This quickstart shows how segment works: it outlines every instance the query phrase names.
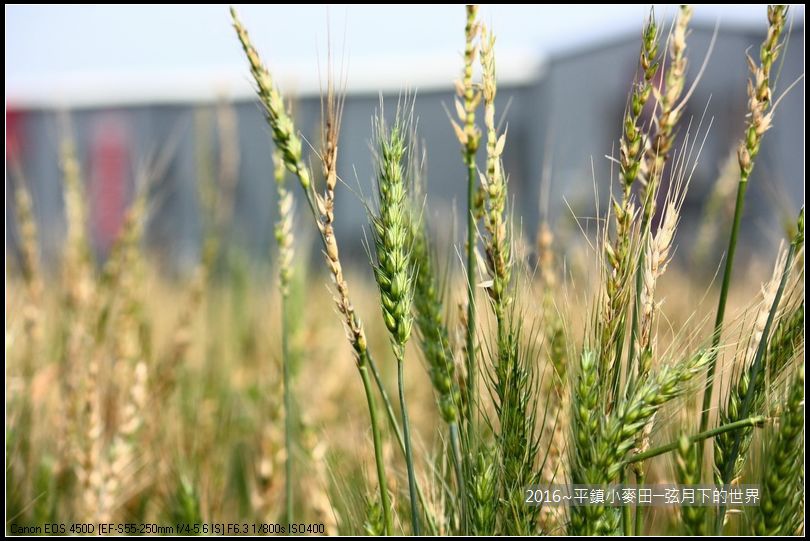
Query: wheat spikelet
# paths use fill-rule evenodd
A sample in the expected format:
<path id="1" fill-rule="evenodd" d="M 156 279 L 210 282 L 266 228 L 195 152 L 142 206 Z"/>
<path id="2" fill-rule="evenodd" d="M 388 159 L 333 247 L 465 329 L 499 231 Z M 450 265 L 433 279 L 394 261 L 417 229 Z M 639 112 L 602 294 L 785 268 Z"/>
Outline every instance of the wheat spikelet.
<path id="1" fill-rule="evenodd" d="M 251 489 L 250 499 L 252 507 L 257 516 L 269 521 L 276 519 L 275 511 L 283 506 L 284 490 L 284 480 L 281 474 L 285 458 L 284 453 L 284 435 L 282 425 L 280 400 L 273 400 L 269 405 L 271 416 L 261 429 L 259 441 L 259 452 L 255 469 L 255 481 Z"/>
<path id="2" fill-rule="evenodd" d="M 709 353 L 702 351 L 681 362 L 667 365 L 645 377 L 626 400 L 617 405 L 607 417 L 600 422 L 598 414 L 578 405 L 580 418 L 577 422 L 576 443 L 573 482 L 604 486 L 614 481 L 624 466 L 623 458 L 634 446 L 640 433 L 662 406 L 686 392 L 688 382 L 703 371 L 709 360 Z M 616 531 L 619 516 L 604 506 L 573 507 L 570 533 L 592 535 L 597 534 L 606 535 Z M 592 374 L 594 369 L 587 366 L 588 372 Z M 594 394 L 594 390 L 588 389 L 588 394 Z"/>
<path id="3" fill-rule="evenodd" d="M 769 24 L 766 38 L 760 49 L 760 65 L 747 55 L 748 64 L 751 75 L 747 85 L 749 115 L 744 138 L 741 142 L 738 149 L 738 160 L 740 167 L 740 182 L 746 182 L 752 172 L 755 159 L 759 151 L 761 139 L 765 132 L 771 127 L 773 111 L 769 111 L 771 104 L 771 90 L 770 81 L 771 69 L 781 50 L 780 37 L 785 25 L 787 7 L 782 5 L 768 6 L 768 20 Z"/>
<path id="4" fill-rule="evenodd" d="M 75 470 L 84 497 L 91 497 L 91 477 L 99 461 L 99 450 L 102 427 L 94 382 L 98 379 L 98 368 L 92 334 L 95 322 L 96 282 L 86 229 L 87 223 L 86 197 L 79 162 L 76 156 L 73 140 L 67 136 L 61 143 L 60 152 L 66 222 L 66 237 L 62 253 L 61 268 L 62 302 L 64 314 L 64 327 L 62 331 L 62 357 L 60 367 L 60 395 L 64 414 L 63 433 L 60 439 L 65 448 L 61 450 L 60 459 L 66 463 L 58 465 L 58 470 Z"/>
<path id="5" fill-rule="evenodd" d="M 803 518 L 804 504 L 803 454 L 804 448 L 803 431 L 805 422 L 804 413 L 804 366 L 798 368 L 791 384 L 784 409 L 780 417 L 775 436 L 766 443 L 762 463 L 762 496 L 754 522 L 754 531 L 758 536 L 781 535 L 801 535 L 804 528 Z"/>
<path id="6" fill-rule="evenodd" d="M 797 353 L 803 352 L 804 346 L 804 314 L 805 306 L 803 300 L 789 313 L 780 319 L 768 343 L 766 383 L 775 381 L 781 370 L 792 361 Z"/>
<path id="7" fill-rule="evenodd" d="M 480 131 L 475 124 L 475 111 L 480 103 L 481 94 L 473 83 L 473 67 L 478 51 L 479 44 L 475 42 L 481 27 L 477 20 L 478 5 L 466 5 L 464 68 L 461 80 L 456 81 L 456 92 L 457 96 L 454 102 L 457 119 L 451 119 L 451 123 L 464 153 L 465 163 L 470 164 L 475 162 L 475 156 L 480 140 Z"/>
<path id="8" fill-rule="evenodd" d="M 408 415 L 405 398 L 403 369 L 405 346 L 410 336 L 413 322 L 412 310 L 414 290 L 414 277 L 410 262 L 409 236 L 410 231 L 409 208 L 405 183 L 406 159 L 409 148 L 406 138 L 407 123 L 398 109 L 395 120 L 389 131 L 380 115 L 375 125 L 375 137 L 377 144 L 377 188 L 378 204 L 377 213 L 370 216 L 376 255 L 374 274 L 379 289 L 383 319 L 389 334 L 397 365 L 399 395 L 408 478 L 412 532 L 415 536 L 420 534 L 420 521 Z"/>
<path id="9" fill-rule="evenodd" d="M 15 208 L 20 239 L 21 260 L 20 264 L 25 290 L 24 303 L 22 309 L 22 319 L 26 342 L 25 354 L 23 362 L 23 376 L 26 387 L 30 386 L 36 364 L 42 354 L 41 347 L 44 338 L 43 321 L 43 284 L 39 253 L 39 239 L 31 196 L 21 175 L 18 171 L 14 194 Z M 30 389 L 26 389 L 25 395 L 29 395 Z"/>
<path id="10" fill-rule="evenodd" d="M 365 364 L 367 355 L 367 342 L 363 325 L 356 313 L 350 298 L 348 284 L 345 278 L 334 228 L 335 191 L 337 184 L 337 157 L 343 102 L 343 98 L 338 96 L 330 77 L 324 106 L 325 112 L 321 133 L 322 144 L 321 159 L 325 184 L 324 194 L 315 194 L 316 205 L 318 210 L 317 223 L 324 245 L 324 254 L 335 288 L 334 302 L 343 318 L 348 340 L 353 346 L 358 364 Z"/>
<path id="11" fill-rule="evenodd" d="M 92 278 L 90 248 L 86 231 L 88 215 L 85 203 L 86 198 L 82 181 L 80 166 L 75 154 L 75 149 L 72 139 L 67 138 L 62 142 L 61 153 L 61 163 L 63 172 L 65 209 L 67 225 L 66 230 L 65 250 L 63 257 L 63 267 L 65 274 L 63 280 L 66 287 L 68 305 L 79 309 L 89 301 L 92 294 Z"/>
<path id="12" fill-rule="evenodd" d="M 455 369 L 447 326 L 444 321 L 442 301 L 439 290 L 439 284 L 424 225 L 412 218 L 410 237 L 411 250 L 410 255 L 414 278 L 414 297 L 415 321 L 419 334 L 421 348 L 427 362 L 431 379 L 437 398 L 440 413 L 444 421 L 449 424 L 457 422 L 460 397 L 455 375 Z"/>
<path id="13" fill-rule="evenodd" d="M 687 62 L 685 54 L 687 30 L 693 11 L 690 5 L 681 5 L 669 41 L 669 55 L 670 61 L 664 79 L 665 86 L 662 91 L 653 85 L 652 89 L 653 95 L 659 106 L 658 113 L 655 119 L 655 136 L 646 141 L 647 145 L 641 170 L 644 189 L 641 197 L 644 202 L 644 218 L 647 223 L 656 212 L 656 193 L 675 138 L 675 129 L 685 107 L 685 103 L 679 103 L 685 81 Z"/>
<path id="14" fill-rule="evenodd" d="M 498 134 L 495 122 L 495 99 L 497 92 L 494 49 L 495 37 L 485 26 L 481 28 L 481 63 L 483 71 L 482 93 L 484 106 L 484 121 L 486 129 L 486 143 L 487 157 L 485 174 L 481 174 L 481 181 L 486 197 L 486 210 L 484 223 L 488 236 L 485 245 L 488 269 L 492 282 L 488 289 L 499 322 L 505 315 L 505 310 L 510 301 L 507 291 L 511 274 L 511 255 L 505 217 L 507 194 L 506 182 L 503 175 L 501 159 L 506 139 L 506 133 Z"/>
<path id="15" fill-rule="evenodd" d="M 375 499 L 369 495 L 365 498 L 366 506 L 366 517 L 363 525 L 363 529 L 366 535 L 376 537 L 385 535 L 385 528 L 382 511 L 379 500 Z"/>
<path id="16" fill-rule="evenodd" d="M 642 286 L 640 294 L 640 301 L 639 316 L 640 322 L 636 348 L 640 352 L 642 361 L 639 368 L 640 374 L 645 374 L 649 371 L 651 361 L 655 354 L 655 347 L 653 333 L 653 326 L 656 312 L 659 306 L 655 299 L 655 289 L 657 281 L 665 271 L 670 258 L 671 247 L 679 217 L 679 209 L 674 201 L 669 201 L 660 227 L 656 235 L 649 235 L 647 243 L 647 250 L 642 271 Z"/>
<path id="17" fill-rule="evenodd" d="M 102 399 L 100 369 L 97 357 L 93 356 L 87 367 L 85 384 L 83 390 L 84 398 L 82 402 L 82 420 L 86 429 L 82 437 L 76 444 L 75 474 L 80 484 L 81 494 L 81 515 L 86 521 L 104 520 L 109 521 L 110 515 L 111 503 L 106 484 L 105 436 L 104 421 L 102 414 Z"/>
<path id="18" fill-rule="evenodd" d="M 471 477 L 470 501 L 471 505 L 471 518 L 473 532 L 477 535 L 485 535 L 494 531 L 496 523 L 497 495 L 497 464 L 494 450 L 483 446 L 478 452 L 473 463 L 473 471 Z"/>
<path id="19" fill-rule="evenodd" d="M 639 125 L 641 113 L 649 98 L 652 91 L 652 80 L 658 68 L 658 63 L 656 59 L 658 52 L 658 28 L 652 12 L 642 32 L 642 45 L 639 58 L 640 78 L 634 85 L 631 91 L 629 105 L 624 118 L 623 134 L 620 144 L 620 169 L 623 191 L 623 201 L 627 201 L 632 185 L 637 180 L 642 161 L 644 146 L 644 133 Z M 624 216 L 617 212 L 617 224 L 622 225 Z M 622 229 L 616 234 L 621 235 Z"/>
<path id="20" fill-rule="evenodd" d="M 137 453 L 142 449 L 138 446 L 140 434 L 145 422 L 147 408 L 148 392 L 148 369 L 145 362 L 140 361 L 128 373 L 132 376 L 124 381 L 132 381 L 128 386 L 129 392 L 126 400 L 123 404 L 116 425 L 115 431 L 106 450 L 105 463 L 105 492 L 111 503 L 110 513 L 125 500 L 138 486 L 132 484 L 132 477 L 140 462 L 144 457 L 138 458 Z"/>
<path id="21" fill-rule="evenodd" d="M 602 246 L 607 264 L 605 270 L 604 285 L 599 316 L 601 331 L 601 352 L 600 366 L 611 367 L 614 345 L 618 341 L 629 297 L 629 277 L 637 249 L 634 245 L 633 227 L 637 220 L 638 212 L 632 196 L 632 187 L 639 176 L 644 152 L 644 134 L 640 122 L 641 114 L 652 92 L 652 81 L 658 66 L 656 59 L 657 53 L 658 28 L 652 12 L 642 31 L 642 44 L 639 58 L 640 80 L 634 83 L 630 93 L 628 106 L 624 116 L 619 159 L 620 177 L 622 190 L 621 199 L 612 198 L 612 206 L 615 223 L 615 238 L 611 242 L 607 237 L 607 231 Z"/>
<path id="22" fill-rule="evenodd" d="M 689 437 L 684 431 L 679 434 L 676 458 L 676 475 L 679 484 L 688 485 L 695 485 L 700 483 L 700 477 L 698 463 L 697 446 L 691 443 Z M 682 521 L 687 534 L 692 535 L 709 535 L 706 519 L 706 508 L 681 504 L 680 511 Z"/>
<path id="23" fill-rule="evenodd" d="M 565 469 L 564 461 L 567 444 L 567 432 L 570 426 L 570 416 L 571 406 L 570 393 L 565 387 L 561 387 L 558 394 L 552 394 L 550 399 L 554 401 L 552 408 L 553 413 L 550 417 L 554 420 L 548 435 L 546 455 L 543 460 L 540 480 L 543 486 L 551 486 L 562 476 Z M 555 532 L 563 527 L 565 516 L 563 507 L 544 505 L 540 508 L 539 525 L 541 532 L 548 534 Z"/>
<path id="24" fill-rule="evenodd" d="M 264 106 L 267 117 L 272 130 L 273 140 L 282 154 L 284 163 L 291 172 L 297 175 L 304 190 L 309 189 L 311 178 L 309 170 L 304 163 L 302 157 L 302 142 L 295 130 L 294 124 L 285 105 L 282 95 L 275 86 L 271 74 L 263 64 L 257 52 L 250 41 L 247 31 L 239 20 L 235 9 L 231 6 L 231 14 L 234 28 L 241 43 L 250 65 L 251 72 L 258 88 L 258 94 Z"/>
<path id="25" fill-rule="evenodd" d="M 408 244 L 409 228 L 407 217 L 409 213 L 403 166 L 407 150 L 403 121 L 399 115 L 389 131 L 380 118 L 376 127 L 379 157 L 378 161 L 377 182 L 379 202 L 378 213 L 372 217 L 372 222 L 377 260 L 375 275 L 379 287 L 384 320 L 400 360 L 404 346 L 410 335 L 412 324 L 413 279 L 409 265 L 410 248 Z"/>

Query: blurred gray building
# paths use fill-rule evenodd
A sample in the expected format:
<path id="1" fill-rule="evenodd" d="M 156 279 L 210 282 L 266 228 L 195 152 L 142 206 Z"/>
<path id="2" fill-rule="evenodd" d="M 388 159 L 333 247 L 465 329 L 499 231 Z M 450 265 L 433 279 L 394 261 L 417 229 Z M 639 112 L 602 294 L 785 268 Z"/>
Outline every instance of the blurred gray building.
<path id="1" fill-rule="evenodd" d="M 596 202 L 604 212 L 611 183 L 611 154 L 615 155 L 626 97 L 635 73 L 639 46 L 638 34 L 550 57 L 538 63 L 513 66 L 500 85 L 498 109 L 509 129 L 504 161 L 518 225 L 531 237 L 542 218 L 571 239 L 580 238 L 573 216 L 586 225 L 595 214 Z M 148 244 L 172 269 L 188 268 L 198 257 L 202 223 L 199 211 L 197 183 L 220 170 L 217 119 L 213 104 L 188 100 L 72 108 L 70 117 L 93 208 L 94 236 L 99 253 L 103 253 L 133 192 L 137 168 L 167 149 L 169 159 L 152 186 L 153 211 L 148 230 Z M 702 144 L 683 217 L 682 233 L 695 235 L 706 202 L 741 135 L 746 107 L 746 50 L 756 55 L 764 34 L 760 31 L 721 28 L 702 77 L 688 103 L 679 136 L 684 139 L 690 121 L 689 138 Z M 793 216 L 804 201 L 804 84 L 801 80 L 779 105 L 772 131 L 766 136 L 749 189 L 743 233 L 745 246 L 773 251 L 782 230 L 782 216 Z M 275 207 L 270 135 L 257 100 L 247 96 L 231 101 L 235 114 L 239 161 L 230 240 L 258 258 L 270 258 Z M 7 109 L 7 153 L 18 159 L 33 193 L 45 254 L 51 261 L 65 235 L 58 154 L 60 114 L 52 107 L 22 103 Z M 449 241 L 453 223 L 460 223 L 465 199 L 465 172 L 446 111 L 453 108 L 453 81 L 458 75 L 458 66 L 451 66 L 438 84 L 416 92 L 414 103 L 419 135 L 427 152 L 428 202 L 427 215 L 433 227 Z M 359 194 L 370 195 L 374 170 L 370 146 L 372 114 L 380 107 L 380 93 L 351 93 L 346 100 L 341 136 L 340 173 L 348 187 L 339 188 L 337 231 L 344 250 L 365 261 L 361 230 L 367 221 Z M 779 74 L 777 96 L 804 72 L 804 28 L 794 26 Z M 304 93 L 297 99 L 295 115 L 306 140 L 317 146 L 320 103 L 317 95 Z M 708 52 L 714 28 L 696 25 L 688 40 L 689 88 Z M 11 194 L 11 182 L 7 182 L 7 229 L 10 249 L 17 238 Z M 402 94 L 399 89 L 384 89 L 385 113 L 390 116 Z M 309 216 L 302 208 L 297 217 L 306 231 L 310 231 Z"/>

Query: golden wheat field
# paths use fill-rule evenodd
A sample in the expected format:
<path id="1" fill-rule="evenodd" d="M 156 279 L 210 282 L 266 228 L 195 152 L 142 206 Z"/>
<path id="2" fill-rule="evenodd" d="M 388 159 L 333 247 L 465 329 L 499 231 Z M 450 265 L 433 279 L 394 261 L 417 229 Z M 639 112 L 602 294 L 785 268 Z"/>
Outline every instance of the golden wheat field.
<path id="1" fill-rule="evenodd" d="M 56 257 L 47 257 L 30 173 L 7 158 L 7 204 L 17 232 L 6 273 L 6 534 L 70 535 L 804 535 L 804 201 L 791 201 L 791 214 L 768 250 L 741 241 L 754 171 L 763 162 L 759 148 L 786 114 L 779 106 L 804 73 L 782 73 L 780 61 L 794 25 L 792 8 L 779 5 L 762 10 L 759 47 L 735 52 L 748 68 L 745 106 L 727 165 L 696 214 L 689 190 L 711 123 L 685 114 L 694 87 L 701 84 L 701 59 L 689 56 L 695 7 L 678 6 L 669 21 L 650 13 L 634 36 L 636 70 L 628 79 L 608 177 L 595 179 L 592 209 L 568 208 L 569 220 L 525 228 L 511 189 L 506 151 L 515 136 L 501 119 L 498 42 L 488 20 L 471 4 L 459 29 L 455 90 L 444 96 L 458 175 L 452 179 L 432 178 L 412 90 L 380 102 L 367 150 L 374 182 L 362 193 L 341 175 L 346 76 L 331 52 L 320 67 L 320 117 L 315 138 L 304 136 L 291 93 L 274 76 L 273 52 L 254 48 L 250 20 L 231 8 L 229 24 L 258 101 L 253 115 L 265 124 L 273 168 L 262 173 L 275 195 L 259 205 L 274 205 L 272 257 L 254 258 L 227 234 L 236 220 L 234 160 L 240 141 L 225 145 L 220 163 L 195 179 L 202 241 L 190 272 L 168 272 L 163 255 L 147 243 L 149 226 L 161 210 L 147 169 L 129 201 L 109 250 L 98 258 L 87 178 L 91 175 L 77 148 L 68 112 L 61 123 L 58 164 L 64 228 Z M 435 181 L 451 187 L 457 205 L 454 227 L 442 220 L 427 187 Z M 360 197 L 364 226 L 353 240 L 343 236 L 341 204 Z M 361 239 L 365 252 L 340 248 Z M 229 139 L 228 121 L 217 128 Z"/>

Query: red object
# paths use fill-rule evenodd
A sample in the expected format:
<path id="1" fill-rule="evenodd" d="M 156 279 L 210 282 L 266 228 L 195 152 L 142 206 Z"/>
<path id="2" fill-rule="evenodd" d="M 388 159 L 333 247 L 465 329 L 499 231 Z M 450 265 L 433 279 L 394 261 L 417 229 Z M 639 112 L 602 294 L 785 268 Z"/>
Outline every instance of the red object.
<path id="1" fill-rule="evenodd" d="M 17 109 L 12 109 L 10 106 L 6 111 L 6 157 L 7 163 L 20 162 L 24 141 L 23 127 L 24 123 L 24 111 Z"/>
<path id="2" fill-rule="evenodd" d="M 130 160 L 128 146 L 129 140 L 127 124 L 120 115 L 105 114 L 94 123 L 91 136 L 90 161 L 91 196 L 93 213 L 93 228 L 99 248 L 105 253 L 109 250 L 118 235 L 124 220 L 127 181 L 129 174 Z"/>

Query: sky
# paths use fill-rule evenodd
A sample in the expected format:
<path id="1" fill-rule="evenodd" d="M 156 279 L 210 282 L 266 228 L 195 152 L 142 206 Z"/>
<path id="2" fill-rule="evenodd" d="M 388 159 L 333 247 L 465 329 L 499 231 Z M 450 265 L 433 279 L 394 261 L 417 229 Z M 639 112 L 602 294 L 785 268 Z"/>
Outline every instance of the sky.
<path id="1" fill-rule="evenodd" d="M 238 94 L 249 90 L 243 55 L 232 31 L 227 5 L 95 6 L 6 6 L 6 99 L 70 104 L 111 100 L 183 99 L 221 92 Z M 334 49 L 347 51 L 349 89 L 425 84 L 440 78 L 446 66 L 456 65 L 462 48 L 464 12 L 460 5 L 418 6 L 388 6 L 342 5 L 323 6 L 236 5 L 263 58 L 283 80 L 292 81 L 305 92 L 317 88 L 319 65 L 323 66 L 329 28 Z M 636 5 L 568 7 L 564 6 L 482 5 L 480 16 L 496 31 L 499 59 L 506 58 L 504 74 L 517 77 L 547 56 L 639 31 L 650 6 Z M 694 22 L 746 28 L 765 25 L 765 5 L 696 6 Z M 665 18 L 674 13 L 675 6 L 656 5 L 656 14 Z M 793 14 L 803 23 L 804 7 L 798 6 Z"/>

